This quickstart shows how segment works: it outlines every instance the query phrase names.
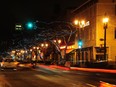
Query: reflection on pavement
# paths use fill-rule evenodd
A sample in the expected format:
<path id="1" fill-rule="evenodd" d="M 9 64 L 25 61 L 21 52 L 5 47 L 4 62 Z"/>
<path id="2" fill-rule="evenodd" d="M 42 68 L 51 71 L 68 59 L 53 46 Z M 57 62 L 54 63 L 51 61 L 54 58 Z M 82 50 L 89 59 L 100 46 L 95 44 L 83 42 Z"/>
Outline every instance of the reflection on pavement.
<path id="1" fill-rule="evenodd" d="M 5 80 L 5 76 L 4 75 L 0 75 L 0 87 L 13 87 Z"/>

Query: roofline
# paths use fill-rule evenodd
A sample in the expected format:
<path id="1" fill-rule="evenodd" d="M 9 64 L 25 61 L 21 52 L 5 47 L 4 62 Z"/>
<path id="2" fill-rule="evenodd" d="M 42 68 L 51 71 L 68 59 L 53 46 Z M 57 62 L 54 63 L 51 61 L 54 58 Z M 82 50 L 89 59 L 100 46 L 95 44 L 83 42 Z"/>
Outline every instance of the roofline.
<path id="1" fill-rule="evenodd" d="M 72 13 L 79 9 L 86 4 L 92 0 L 87 0 L 86 2 L 82 4 L 71 12 Z"/>

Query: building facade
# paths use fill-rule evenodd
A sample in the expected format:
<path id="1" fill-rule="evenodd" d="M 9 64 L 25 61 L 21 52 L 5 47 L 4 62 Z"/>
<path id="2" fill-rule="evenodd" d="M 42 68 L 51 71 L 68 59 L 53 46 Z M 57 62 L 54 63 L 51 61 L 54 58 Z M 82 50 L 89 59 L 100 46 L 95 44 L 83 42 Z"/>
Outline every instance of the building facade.
<path id="1" fill-rule="evenodd" d="M 83 66 L 87 63 L 97 63 L 106 62 L 110 65 L 116 65 L 116 0 L 89 0 L 71 12 L 75 15 L 73 19 L 71 20 L 74 21 L 76 19 L 80 20 L 78 21 L 84 20 L 86 25 L 85 24 L 83 28 L 81 27 L 79 27 L 80 31 L 78 34 L 80 34 L 80 36 L 83 42 L 83 45 L 81 49 L 77 48 L 79 47 L 77 45 L 76 56 L 74 58 L 75 63 L 77 63 L 82 66 Z M 106 58 L 104 58 L 104 28 L 103 19 L 106 15 L 109 19 L 108 26 L 106 30 Z M 76 40 L 80 39 L 79 38 L 78 36 Z M 74 53 L 72 54 L 74 54 L 73 56 L 76 54 Z"/>

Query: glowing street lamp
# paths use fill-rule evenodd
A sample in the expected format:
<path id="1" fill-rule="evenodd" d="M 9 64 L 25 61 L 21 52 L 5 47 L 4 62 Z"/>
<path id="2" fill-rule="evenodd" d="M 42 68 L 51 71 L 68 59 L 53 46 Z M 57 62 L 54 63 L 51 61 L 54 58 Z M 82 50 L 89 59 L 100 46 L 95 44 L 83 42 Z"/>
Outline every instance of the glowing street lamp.
<path id="1" fill-rule="evenodd" d="M 43 45 L 45 44 L 41 44 L 41 47 L 45 46 Z"/>
<path id="2" fill-rule="evenodd" d="M 45 47 L 48 47 L 48 44 L 45 44 Z"/>
<path id="3" fill-rule="evenodd" d="M 78 25 L 79 23 L 78 19 L 77 21 L 76 19 L 74 22 L 75 25 Z"/>
<path id="4" fill-rule="evenodd" d="M 107 29 L 109 18 L 105 17 L 104 19 L 103 17 L 104 28 Z"/>
<path id="5" fill-rule="evenodd" d="M 108 26 L 108 21 L 110 20 L 106 17 L 104 18 L 103 19 L 104 27 L 103 25 L 104 31 L 104 58 L 106 61 L 106 30 Z"/>
<path id="6" fill-rule="evenodd" d="M 58 40 L 59 45 L 61 42 L 61 40 Z"/>
<path id="7" fill-rule="evenodd" d="M 54 42 L 60 44 L 61 42 L 60 38 L 59 40 L 54 40 Z"/>
<path id="8" fill-rule="evenodd" d="M 48 44 L 47 43 L 43 43 L 42 42 L 41 47 L 48 47 Z"/>

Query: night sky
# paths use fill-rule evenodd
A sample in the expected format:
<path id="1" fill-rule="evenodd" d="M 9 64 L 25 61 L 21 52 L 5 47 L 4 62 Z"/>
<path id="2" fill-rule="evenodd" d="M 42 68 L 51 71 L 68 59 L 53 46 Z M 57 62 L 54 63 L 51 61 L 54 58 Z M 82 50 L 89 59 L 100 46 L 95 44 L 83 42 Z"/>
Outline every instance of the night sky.
<path id="1" fill-rule="evenodd" d="M 73 7 L 78 7 L 80 3 L 84 2 L 85 1 L 87 0 L 4 0 L 4 1 L 0 3 L 1 6 L 0 7 L 1 12 L 0 15 L 1 13 L 0 19 L 2 23 L 1 24 L 1 30 L 0 34 L 1 34 L 5 35 L 0 38 L 6 38 L 10 36 L 10 33 L 12 29 L 13 29 L 15 24 L 19 22 L 19 23 L 23 23 L 28 20 L 33 20 L 46 21 L 50 21 L 53 15 L 54 16 L 56 14 L 64 12 L 66 8 Z"/>

